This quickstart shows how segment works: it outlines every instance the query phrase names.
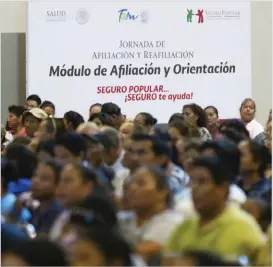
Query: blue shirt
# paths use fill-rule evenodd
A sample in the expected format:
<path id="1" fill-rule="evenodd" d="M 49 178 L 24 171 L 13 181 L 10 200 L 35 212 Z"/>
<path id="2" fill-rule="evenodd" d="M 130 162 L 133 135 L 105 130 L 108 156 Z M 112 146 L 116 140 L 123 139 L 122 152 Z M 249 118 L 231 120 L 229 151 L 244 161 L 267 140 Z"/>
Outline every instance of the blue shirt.
<path id="1" fill-rule="evenodd" d="M 32 183 L 30 179 L 26 178 L 20 178 L 18 181 L 14 182 L 10 182 L 8 185 L 8 192 L 17 195 L 26 192 L 30 191 L 31 187 L 31 183 Z"/>
<path id="2" fill-rule="evenodd" d="M 59 201 L 54 200 L 50 205 L 46 211 L 41 212 L 39 208 L 33 212 L 31 223 L 35 228 L 36 232 L 39 233 L 43 232 L 44 233 L 48 233 L 52 225 L 57 217 L 62 213 L 63 209 L 63 207 L 57 202 Z"/>
<path id="3" fill-rule="evenodd" d="M 271 183 L 268 179 L 264 178 L 261 178 L 256 184 L 252 185 L 250 189 L 246 190 L 243 187 L 243 179 L 240 179 L 238 183 L 237 184 L 245 193 L 248 198 L 263 199 L 264 199 L 264 197 L 269 190 L 271 190 Z"/>
<path id="4" fill-rule="evenodd" d="M 22 209 L 21 212 L 18 213 L 15 209 L 16 196 L 15 195 L 11 193 L 8 193 L 1 197 L 1 214 L 5 216 L 11 215 L 12 216 L 16 217 L 21 223 L 25 223 L 29 221 L 31 219 L 31 215 L 30 211 L 25 208 Z"/>

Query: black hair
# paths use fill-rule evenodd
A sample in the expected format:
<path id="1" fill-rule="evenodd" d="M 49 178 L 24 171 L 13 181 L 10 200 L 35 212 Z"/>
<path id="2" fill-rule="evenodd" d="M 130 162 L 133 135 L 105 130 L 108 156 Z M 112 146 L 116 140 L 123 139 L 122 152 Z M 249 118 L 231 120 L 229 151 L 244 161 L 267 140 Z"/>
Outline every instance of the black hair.
<path id="1" fill-rule="evenodd" d="M 197 116 L 198 116 L 197 122 L 196 122 L 198 127 L 206 127 L 207 125 L 207 116 L 205 112 L 202 108 L 202 107 L 194 103 L 186 105 L 183 106 L 183 111 L 186 107 L 187 108 L 191 109 L 193 113 Z"/>
<path id="2" fill-rule="evenodd" d="M 226 138 L 232 141 L 237 144 L 238 144 L 247 138 L 245 136 L 243 133 L 239 132 L 232 128 L 225 128 L 221 130 L 220 133 L 222 135 Z"/>
<path id="3" fill-rule="evenodd" d="M 243 266 L 238 262 L 228 261 L 215 254 L 208 251 L 194 250 L 188 250 L 183 253 L 183 256 L 186 257 L 191 258 L 194 262 L 194 266 Z"/>
<path id="4" fill-rule="evenodd" d="M 27 101 L 35 101 L 36 102 L 38 107 L 40 106 L 42 102 L 40 97 L 38 95 L 34 94 L 32 95 L 31 95 L 27 97 Z"/>
<path id="5" fill-rule="evenodd" d="M 46 152 L 47 153 L 53 157 L 55 156 L 54 150 L 55 144 L 56 143 L 52 140 L 48 140 L 50 141 L 43 141 L 39 143 L 36 149 L 36 153 L 38 153 L 42 151 Z"/>
<path id="6" fill-rule="evenodd" d="M 172 123 L 174 121 L 184 121 L 184 117 L 182 113 L 174 113 L 169 119 L 168 124 Z"/>
<path id="7" fill-rule="evenodd" d="M 37 167 L 38 163 L 38 160 L 35 153 L 32 152 L 23 145 L 17 144 L 11 144 L 7 146 L 5 155 L 6 159 L 12 161 L 15 165 L 17 169 L 19 177 L 22 178 L 31 178 L 33 175 L 34 171 Z"/>
<path id="8" fill-rule="evenodd" d="M 153 126 L 157 123 L 157 119 L 153 117 L 150 113 L 144 112 L 139 112 L 137 116 L 139 115 L 144 117 L 144 125 L 147 126 Z"/>
<path id="9" fill-rule="evenodd" d="M 118 116 L 121 115 L 121 111 L 120 107 L 116 104 L 111 102 L 107 102 L 102 105 L 101 113 L 104 113 L 111 116 L 116 115 Z"/>
<path id="10" fill-rule="evenodd" d="M 267 169 L 269 163 L 270 164 L 272 160 L 272 158 L 271 154 L 265 146 L 259 143 L 252 140 L 250 141 L 249 142 L 249 147 L 250 151 L 253 156 L 253 160 L 257 163 L 259 164 L 259 166 L 258 171 L 261 177 L 264 177 L 266 169 Z"/>
<path id="11" fill-rule="evenodd" d="M 98 225 L 102 224 L 111 228 L 118 226 L 117 211 L 115 205 L 111 199 L 107 196 L 97 195 L 92 194 L 86 198 L 73 209 L 72 210 L 70 219 L 71 223 L 72 223 L 89 227 L 94 225 L 94 223 Z M 85 215 L 89 218 L 88 214 L 96 218 L 95 222 L 92 220 L 88 220 Z"/>
<path id="12" fill-rule="evenodd" d="M 70 132 L 66 133 L 57 139 L 56 140 L 55 146 L 61 146 L 65 147 L 68 150 L 75 156 L 80 156 L 80 155 L 83 151 L 85 156 L 86 155 L 87 149 L 87 141 L 80 135 L 74 132 Z"/>
<path id="13" fill-rule="evenodd" d="M 212 109 L 215 114 L 216 114 L 217 118 L 219 117 L 218 109 L 214 106 L 210 105 L 211 106 L 207 106 L 204 110 L 205 111 L 208 109 Z"/>
<path id="14" fill-rule="evenodd" d="M 91 115 L 88 121 L 91 122 L 92 122 L 96 119 L 100 120 L 102 124 L 102 125 L 107 126 L 114 127 L 114 124 L 113 123 L 105 113 L 99 112 L 101 113 L 97 113 L 91 114 Z"/>
<path id="15" fill-rule="evenodd" d="M 66 261 L 66 256 L 63 250 L 56 244 L 44 239 L 34 239 L 23 242 L 19 244 L 15 244 L 14 247 L 5 252 L 11 253 L 21 258 L 30 266 L 69 266 L 67 259 Z"/>
<path id="16" fill-rule="evenodd" d="M 105 265 L 110 266 L 116 260 L 122 260 L 121 266 L 134 266 L 131 259 L 132 249 L 119 232 L 112 229 L 106 226 L 100 225 L 102 226 L 94 226 L 86 229 L 82 237 L 85 240 L 89 240 L 93 243 L 98 246 L 99 251 L 102 253 L 106 260 Z"/>
<path id="17" fill-rule="evenodd" d="M 55 105 L 50 101 L 47 100 L 43 101 L 43 102 L 40 107 L 42 109 L 47 107 L 51 107 L 55 112 Z"/>
<path id="18" fill-rule="evenodd" d="M 143 141 L 147 141 L 151 142 L 153 152 L 158 156 L 170 156 L 170 150 L 167 143 L 166 142 L 162 142 L 157 136 L 153 136 L 148 134 L 141 133 L 137 133 L 132 135 L 131 140 L 136 142 Z"/>
<path id="19" fill-rule="evenodd" d="M 182 120 L 178 119 L 180 120 L 173 120 L 168 126 L 169 128 L 172 127 L 177 129 L 181 135 L 181 136 L 189 138 L 190 137 L 194 137 L 199 138 L 200 136 L 200 132 L 197 127 L 186 122 L 187 121 Z"/>
<path id="20" fill-rule="evenodd" d="M 8 186 L 8 185 L 10 182 L 14 182 L 18 180 L 19 178 L 17 170 L 14 164 L 13 164 L 7 160 L 3 159 L 1 161 L 1 183 L 4 190 L 7 190 Z"/>
<path id="21" fill-rule="evenodd" d="M 64 119 L 66 119 L 68 123 L 71 123 L 73 130 L 76 130 L 80 124 L 84 123 L 84 119 L 82 115 L 77 112 L 73 111 L 69 111 L 64 114 Z"/>
<path id="22" fill-rule="evenodd" d="M 212 175 L 213 182 L 217 185 L 221 185 L 226 182 L 231 183 L 232 179 L 230 177 L 230 173 L 228 169 L 229 167 L 221 158 L 217 157 L 203 157 L 203 156 L 194 160 L 192 164 L 192 167 L 203 167 L 209 170 Z"/>
<path id="23" fill-rule="evenodd" d="M 8 107 L 8 112 L 10 113 L 14 113 L 12 114 L 16 115 L 16 117 L 21 117 L 26 110 L 23 106 L 12 105 Z"/>
<path id="24" fill-rule="evenodd" d="M 207 149 L 212 149 L 216 155 L 218 157 L 222 159 L 229 166 L 230 178 L 232 179 L 231 182 L 234 182 L 236 178 L 239 173 L 240 165 L 240 151 L 236 144 L 234 142 L 227 140 L 223 140 L 213 141 L 209 140 L 209 141 L 204 142 L 201 146 L 200 150 L 203 151 Z"/>
<path id="25" fill-rule="evenodd" d="M 227 120 L 226 120 L 220 124 L 219 130 L 220 134 L 224 129 L 231 129 L 231 128 L 240 133 L 244 135 L 248 138 L 250 137 L 249 131 L 246 129 L 245 125 L 242 120 L 236 119 L 229 119 Z"/>
<path id="26" fill-rule="evenodd" d="M 97 106 L 102 108 L 102 104 L 98 103 L 93 104 L 91 105 L 89 110 L 93 109 L 92 108 Z"/>
<path id="27" fill-rule="evenodd" d="M 48 118 L 44 121 L 46 121 L 46 129 L 48 133 L 55 133 L 55 138 L 59 138 L 60 137 L 65 133 L 66 133 L 66 128 L 64 122 L 62 118 Z"/>

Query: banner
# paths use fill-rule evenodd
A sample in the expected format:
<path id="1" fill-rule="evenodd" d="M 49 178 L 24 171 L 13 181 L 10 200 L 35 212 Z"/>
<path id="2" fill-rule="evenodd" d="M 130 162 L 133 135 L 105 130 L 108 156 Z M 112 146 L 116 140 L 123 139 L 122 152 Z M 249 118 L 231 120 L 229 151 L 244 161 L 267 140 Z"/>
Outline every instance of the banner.
<path id="1" fill-rule="evenodd" d="M 250 2 L 244 2 L 124 2 L 73 2 L 30 2 L 28 7 L 27 58 L 27 94 L 38 94 L 44 100 L 51 100 L 56 106 L 57 117 L 70 110 L 75 110 L 87 118 L 90 106 L 95 103 L 113 102 L 119 105 L 126 117 L 133 117 L 139 112 L 150 112 L 162 123 L 166 123 L 173 113 L 182 111 L 183 105 L 194 102 L 202 106 L 213 105 L 217 107 L 221 118 L 237 117 L 240 104 L 243 99 L 251 96 L 251 63 Z"/>

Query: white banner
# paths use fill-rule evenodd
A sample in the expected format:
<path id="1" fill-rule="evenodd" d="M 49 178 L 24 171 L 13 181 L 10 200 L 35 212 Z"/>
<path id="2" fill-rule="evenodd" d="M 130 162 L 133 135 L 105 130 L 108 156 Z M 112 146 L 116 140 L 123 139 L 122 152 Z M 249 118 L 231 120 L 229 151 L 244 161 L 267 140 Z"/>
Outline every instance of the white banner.
<path id="1" fill-rule="evenodd" d="M 27 62 L 28 72 L 28 94 L 39 94 L 43 100 L 51 100 L 57 106 L 57 115 L 61 116 L 69 110 L 74 110 L 87 117 L 90 105 L 94 103 L 115 102 L 128 117 L 134 117 L 139 111 L 150 112 L 162 123 L 167 122 L 171 114 L 181 111 L 184 104 L 195 102 L 202 106 L 215 105 L 219 110 L 221 118 L 237 117 L 239 105 L 244 98 L 251 96 L 251 41 L 250 2 L 244 2 L 129 2 L 78 2 L 33 2 L 28 4 L 28 58 Z"/>

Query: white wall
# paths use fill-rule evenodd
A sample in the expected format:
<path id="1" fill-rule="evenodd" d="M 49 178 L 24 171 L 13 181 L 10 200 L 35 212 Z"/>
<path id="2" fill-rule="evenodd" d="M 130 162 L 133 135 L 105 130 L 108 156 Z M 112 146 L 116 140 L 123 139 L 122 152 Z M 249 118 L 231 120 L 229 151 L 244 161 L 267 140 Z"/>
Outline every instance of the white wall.
<path id="1" fill-rule="evenodd" d="M 251 40 L 252 52 L 252 95 L 257 104 L 257 119 L 264 124 L 268 114 L 268 112 L 272 105 L 272 76 L 273 72 L 272 65 L 272 9 L 273 10 L 271 1 L 251 1 L 251 18 L 252 36 Z M 27 4 L 24 2 L 0 2 L 0 32 L 26 32 L 26 18 Z M 16 71 L 7 73 L 5 73 L 5 84 L 3 85 L 1 81 L 1 66 L 0 68 L 0 78 L 1 90 L 6 92 L 1 94 L 8 96 L 6 99 L 1 98 L 1 104 L 5 101 L 10 102 L 9 104 L 17 103 L 19 98 L 19 91 L 21 90 L 19 83 L 13 81 L 14 86 L 7 86 L 9 80 L 19 79 L 16 75 Z M 5 49 L 10 49 L 10 55 L 15 48 L 11 45 Z M 6 112 L 1 107 L 1 112 Z M 0 45 L 1 43 L 1 36 L 0 38 Z M 0 61 L 2 62 L 1 58 L 0 54 Z"/>

